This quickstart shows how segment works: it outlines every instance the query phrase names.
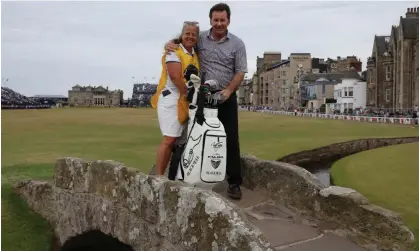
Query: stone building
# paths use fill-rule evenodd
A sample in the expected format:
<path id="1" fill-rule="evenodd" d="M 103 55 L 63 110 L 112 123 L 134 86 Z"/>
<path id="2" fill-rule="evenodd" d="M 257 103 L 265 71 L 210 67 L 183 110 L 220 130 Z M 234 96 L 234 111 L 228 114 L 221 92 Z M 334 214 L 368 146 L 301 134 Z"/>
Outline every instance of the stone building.
<path id="1" fill-rule="evenodd" d="M 299 86 L 298 88 L 299 78 L 307 72 L 311 72 L 312 66 L 311 53 L 292 53 L 288 59 L 282 60 L 280 54 L 277 54 L 276 57 L 269 57 L 270 61 L 264 61 L 264 70 L 259 75 L 258 84 L 259 104 L 261 105 L 274 107 L 280 109 L 291 109 L 297 106 L 299 94 Z"/>
<path id="2" fill-rule="evenodd" d="M 259 90 L 259 76 L 256 71 L 253 75 L 252 80 L 252 86 L 251 101 L 251 105 L 260 105 Z"/>
<path id="3" fill-rule="evenodd" d="M 327 71 L 328 64 L 327 63 L 323 58 L 312 58 L 312 73 L 326 73 Z"/>
<path id="4" fill-rule="evenodd" d="M 372 108 L 400 109 L 405 111 L 419 105 L 419 7 L 415 8 L 408 8 L 405 17 L 400 17 L 399 25 L 392 25 L 390 36 L 375 36 L 372 53 L 367 63 L 367 105 Z"/>
<path id="5" fill-rule="evenodd" d="M 338 72 L 337 60 L 329 58 L 326 60 L 327 68 L 327 73 L 334 73 Z"/>
<path id="6" fill-rule="evenodd" d="M 94 87 L 90 86 L 83 86 L 77 85 L 72 87 L 72 89 L 68 91 L 68 102 L 70 107 L 79 106 L 77 107 L 84 106 L 120 106 L 123 102 L 123 90 L 109 90 L 108 87 L 104 88 L 103 86 Z"/>
<path id="7" fill-rule="evenodd" d="M 345 58 L 341 58 L 339 55 L 337 58 L 337 72 L 343 72 L 347 71 L 351 69 L 355 69 L 356 72 L 362 72 L 362 61 L 355 56 L 348 56 Z"/>
<path id="8" fill-rule="evenodd" d="M 272 65 L 281 61 L 281 52 L 275 51 L 271 52 L 264 52 L 264 57 L 257 57 L 256 67 L 256 71 L 253 76 L 252 79 L 252 84 L 253 96 L 252 94 L 253 105 L 263 105 L 263 98 L 264 94 L 262 89 L 261 88 L 260 81 L 259 76 L 260 78 L 260 74 L 264 72 L 266 68 Z"/>
<path id="9" fill-rule="evenodd" d="M 252 79 L 244 79 L 236 92 L 237 96 L 237 101 L 239 105 L 250 105 L 252 102 L 251 97 L 252 99 L 252 94 L 251 96 L 252 90 Z"/>

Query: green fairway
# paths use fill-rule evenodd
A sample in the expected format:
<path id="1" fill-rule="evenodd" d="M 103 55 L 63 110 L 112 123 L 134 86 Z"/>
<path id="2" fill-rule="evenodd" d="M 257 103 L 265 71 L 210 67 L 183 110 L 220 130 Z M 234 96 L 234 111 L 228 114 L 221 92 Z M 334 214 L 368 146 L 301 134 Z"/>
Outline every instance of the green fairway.
<path id="1" fill-rule="evenodd" d="M 147 173 L 155 161 L 155 153 L 161 138 L 155 109 L 103 108 L 64 108 L 47 110 L 2 110 L 2 247 L 9 251 L 40 251 L 49 250 L 50 234 L 47 224 L 27 209 L 26 205 L 12 192 L 11 185 L 15 181 L 28 178 L 51 179 L 55 160 L 60 157 L 70 156 L 83 158 L 87 160 L 111 159 L 139 169 Z M 253 154 L 260 158 L 273 160 L 290 153 L 322 146 L 328 144 L 362 138 L 413 136 L 418 135 L 418 127 L 414 128 L 404 125 L 377 124 L 338 120 L 332 120 L 242 112 L 240 116 L 240 132 L 241 152 Z"/>
<path id="2" fill-rule="evenodd" d="M 336 185 L 353 188 L 365 196 L 373 203 L 384 207 L 399 213 L 404 221 L 415 234 L 416 240 L 416 249 L 419 250 L 419 187 L 419 160 L 418 156 L 419 150 L 419 143 L 408 144 L 386 147 L 363 152 L 344 158 L 338 161 L 333 165 L 331 173 Z"/>

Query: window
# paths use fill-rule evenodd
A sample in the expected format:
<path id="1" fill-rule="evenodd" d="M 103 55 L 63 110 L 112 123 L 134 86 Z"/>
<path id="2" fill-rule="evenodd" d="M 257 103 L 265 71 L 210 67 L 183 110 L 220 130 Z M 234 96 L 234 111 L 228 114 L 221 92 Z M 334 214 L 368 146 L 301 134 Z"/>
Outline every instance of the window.
<path id="1" fill-rule="evenodd" d="M 369 83 L 372 83 L 374 79 L 373 73 L 374 74 L 373 70 L 370 70 L 369 73 Z"/>
<path id="2" fill-rule="evenodd" d="M 326 91 L 325 87 L 326 87 L 324 83 L 322 86 L 322 94 L 324 95 Z"/>
<path id="3" fill-rule="evenodd" d="M 391 67 L 390 66 L 386 66 L 386 80 L 389 81 L 391 77 Z"/>
<path id="4" fill-rule="evenodd" d="M 391 89 L 386 89 L 385 95 L 385 99 L 387 103 L 388 102 L 390 101 Z"/>
<path id="5" fill-rule="evenodd" d="M 348 95 L 348 88 L 346 87 L 344 87 L 344 95 L 342 96 L 347 97 Z"/>
<path id="6" fill-rule="evenodd" d="M 353 97 L 353 87 L 349 87 L 348 90 L 348 95 L 349 97 Z"/>

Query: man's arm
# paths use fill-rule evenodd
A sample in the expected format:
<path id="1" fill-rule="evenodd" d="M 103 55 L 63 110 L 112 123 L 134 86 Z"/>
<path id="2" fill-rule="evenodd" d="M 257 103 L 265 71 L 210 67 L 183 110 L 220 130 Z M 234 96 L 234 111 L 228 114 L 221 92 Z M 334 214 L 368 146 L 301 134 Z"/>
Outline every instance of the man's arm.
<path id="1" fill-rule="evenodd" d="M 179 40 L 178 38 L 174 38 L 174 39 L 168 41 L 164 46 L 164 48 L 166 55 L 170 52 L 174 52 L 179 46 Z"/>
<path id="2" fill-rule="evenodd" d="M 226 89 L 227 89 L 232 93 L 236 91 L 243 80 L 245 75 L 246 72 L 247 74 L 247 61 L 246 48 L 244 44 L 243 43 L 236 52 L 234 62 L 235 60 L 235 71 L 236 73 L 232 80 L 229 84 Z"/>

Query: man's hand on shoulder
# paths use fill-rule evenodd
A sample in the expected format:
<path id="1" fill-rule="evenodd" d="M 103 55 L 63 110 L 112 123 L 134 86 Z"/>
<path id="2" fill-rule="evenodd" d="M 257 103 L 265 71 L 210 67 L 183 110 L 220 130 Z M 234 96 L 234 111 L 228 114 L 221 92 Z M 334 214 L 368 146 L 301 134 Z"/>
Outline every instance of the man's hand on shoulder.
<path id="1" fill-rule="evenodd" d="M 164 47 L 166 54 L 169 54 L 169 52 L 173 52 L 180 46 L 177 44 L 173 42 L 175 41 L 171 40 L 170 41 L 166 43 L 165 47 Z"/>

